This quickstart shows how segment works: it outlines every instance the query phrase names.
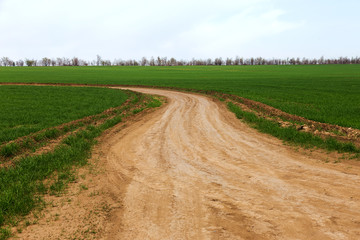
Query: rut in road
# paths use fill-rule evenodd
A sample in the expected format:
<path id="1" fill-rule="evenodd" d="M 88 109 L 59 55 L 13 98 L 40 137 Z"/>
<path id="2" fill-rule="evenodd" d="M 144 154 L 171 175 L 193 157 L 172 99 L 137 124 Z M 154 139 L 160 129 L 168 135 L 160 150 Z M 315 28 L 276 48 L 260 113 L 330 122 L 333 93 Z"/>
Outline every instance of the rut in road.
<path id="1" fill-rule="evenodd" d="M 107 166 L 110 183 L 109 188 L 115 197 L 121 198 L 123 207 L 112 216 L 112 226 L 107 236 L 112 239 L 356 239 L 360 237 L 360 185 L 359 166 L 353 166 L 348 172 L 329 167 L 330 165 L 296 152 L 275 139 L 257 132 L 239 121 L 221 105 L 204 96 L 163 90 L 134 88 L 130 90 L 166 96 L 169 102 L 167 106 L 125 129 L 122 134 L 109 141 L 110 146 L 107 153 Z"/>

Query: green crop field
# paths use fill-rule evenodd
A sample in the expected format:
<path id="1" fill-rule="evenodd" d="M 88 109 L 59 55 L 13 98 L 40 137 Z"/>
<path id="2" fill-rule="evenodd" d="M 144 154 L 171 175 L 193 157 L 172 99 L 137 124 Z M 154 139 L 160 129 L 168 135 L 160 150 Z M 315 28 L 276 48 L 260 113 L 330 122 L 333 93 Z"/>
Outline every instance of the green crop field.
<path id="1" fill-rule="evenodd" d="M 212 66 L 156 67 L 18 67 L 0 68 L 0 82 L 27 82 L 50 83 L 77 83 L 100 84 L 117 84 L 167 86 L 207 90 L 214 90 L 237 95 L 265 103 L 289 113 L 298 115 L 313 120 L 335 124 L 347 127 L 360 128 L 360 65 L 307 65 L 305 66 Z"/>
<path id="2" fill-rule="evenodd" d="M 46 128 L 55 126 L 81 118 L 99 113 L 109 108 L 122 105 L 126 100 L 128 96 L 123 91 L 103 88 L 91 88 L 39 86 L 0 86 L 0 144 L 7 141 L 15 139 Z"/>

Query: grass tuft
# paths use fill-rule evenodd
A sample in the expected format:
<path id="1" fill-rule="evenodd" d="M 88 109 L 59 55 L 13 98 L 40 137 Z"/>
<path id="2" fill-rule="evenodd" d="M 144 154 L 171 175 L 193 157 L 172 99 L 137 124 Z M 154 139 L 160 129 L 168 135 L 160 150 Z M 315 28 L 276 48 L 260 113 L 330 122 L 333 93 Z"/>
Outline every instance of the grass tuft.
<path id="1" fill-rule="evenodd" d="M 8 228 L 0 228 L 0 240 L 5 240 L 11 237 L 12 235 L 11 230 Z"/>
<path id="2" fill-rule="evenodd" d="M 14 155 L 20 150 L 20 146 L 16 143 L 11 143 L 4 145 L 0 150 L 0 155 L 4 157 L 10 157 Z"/>
<path id="3" fill-rule="evenodd" d="M 162 104 L 160 100 L 155 98 L 153 98 L 152 101 L 147 104 L 148 109 L 149 108 L 153 108 L 160 107 Z"/>

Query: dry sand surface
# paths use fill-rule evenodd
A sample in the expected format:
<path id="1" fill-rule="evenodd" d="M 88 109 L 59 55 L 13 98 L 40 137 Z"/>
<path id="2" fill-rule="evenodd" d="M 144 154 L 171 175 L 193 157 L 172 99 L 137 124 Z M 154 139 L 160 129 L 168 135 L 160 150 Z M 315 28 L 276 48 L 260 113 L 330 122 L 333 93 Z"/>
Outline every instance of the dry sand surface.
<path id="1" fill-rule="evenodd" d="M 102 138 L 94 153 L 94 158 L 98 159 L 98 174 L 85 180 L 80 179 L 78 184 L 86 184 L 88 191 L 75 191 L 75 186 L 71 187 L 68 194 L 53 201 L 64 202 L 47 211 L 37 224 L 27 227 L 18 237 L 24 239 L 107 239 L 360 239 L 360 166 L 355 162 L 334 163 L 330 155 L 313 153 L 310 156 L 284 145 L 277 139 L 257 132 L 241 122 L 220 103 L 203 96 L 164 90 L 132 88 L 132 90 L 165 96 L 168 100 L 168 104 L 156 111 L 148 114 L 126 126 L 117 126 Z M 327 157 L 330 162 L 324 162 Z"/>

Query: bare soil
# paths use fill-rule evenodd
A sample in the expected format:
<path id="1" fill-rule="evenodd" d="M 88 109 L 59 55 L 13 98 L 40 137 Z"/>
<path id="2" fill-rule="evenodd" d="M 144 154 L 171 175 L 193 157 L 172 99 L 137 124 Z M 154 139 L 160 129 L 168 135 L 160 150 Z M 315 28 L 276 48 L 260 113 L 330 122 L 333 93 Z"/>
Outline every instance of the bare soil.
<path id="1" fill-rule="evenodd" d="M 157 111 L 137 116 L 130 122 L 118 125 L 101 138 L 88 168 L 80 170 L 78 182 L 72 185 L 66 194 L 60 197 L 49 196 L 45 201 L 53 203 L 40 214 L 30 218 L 32 224 L 19 230 L 18 238 L 23 239 L 360 239 L 360 163 L 348 160 L 338 163 L 338 156 L 319 152 L 297 151 L 271 136 L 259 133 L 241 122 L 221 103 L 203 96 L 164 90 L 132 88 L 131 90 L 166 96 L 169 102 Z"/>

